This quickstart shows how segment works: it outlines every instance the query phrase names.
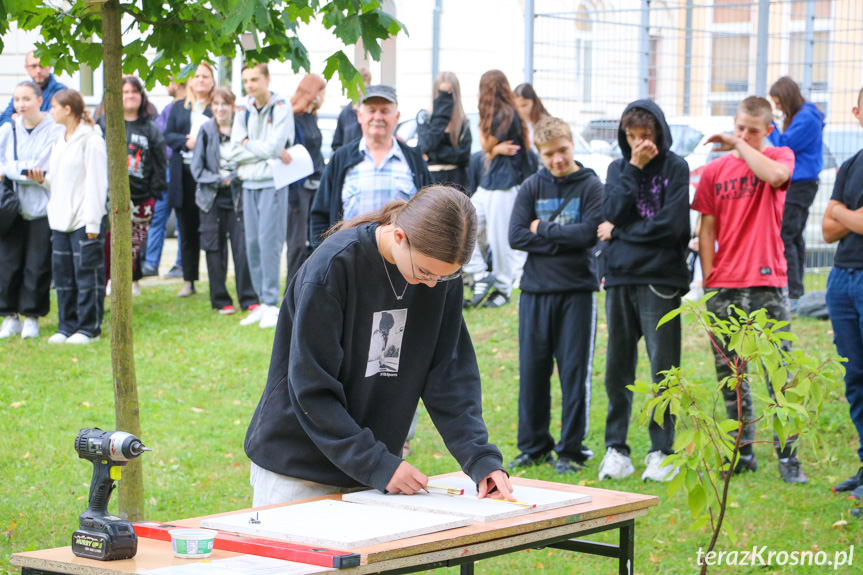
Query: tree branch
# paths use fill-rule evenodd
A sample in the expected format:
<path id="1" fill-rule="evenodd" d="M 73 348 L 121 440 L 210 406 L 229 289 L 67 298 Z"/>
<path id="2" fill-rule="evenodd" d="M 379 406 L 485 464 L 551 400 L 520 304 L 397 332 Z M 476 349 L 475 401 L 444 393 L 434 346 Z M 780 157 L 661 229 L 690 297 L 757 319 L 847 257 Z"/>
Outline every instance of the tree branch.
<path id="1" fill-rule="evenodd" d="M 198 25 L 206 23 L 202 20 L 189 20 L 178 18 L 173 18 L 155 21 L 146 18 L 135 10 L 128 8 L 124 5 L 121 5 L 121 11 L 124 13 L 129 15 L 138 22 L 149 26 L 158 27 L 172 26 L 177 24 L 190 25 Z M 216 18 L 220 20 L 224 20 L 224 17 L 216 15 Z"/>

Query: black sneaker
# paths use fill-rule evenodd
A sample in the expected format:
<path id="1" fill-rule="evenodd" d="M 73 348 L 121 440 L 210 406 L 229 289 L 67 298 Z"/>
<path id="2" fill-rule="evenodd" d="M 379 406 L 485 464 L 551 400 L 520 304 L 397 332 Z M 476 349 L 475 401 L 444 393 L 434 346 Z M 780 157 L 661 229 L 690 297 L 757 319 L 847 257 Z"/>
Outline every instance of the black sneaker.
<path id="1" fill-rule="evenodd" d="M 181 266 L 174 265 L 165 275 L 165 277 L 176 278 L 183 278 L 183 270 Z"/>
<path id="2" fill-rule="evenodd" d="M 497 308 L 501 307 L 505 305 L 509 302 L 509 296 L 498 290 L 493 287 L 490 294 L 486 300 L 482 305 L 482 307 L 487 308 Z"/>
<path id="3" fill-rule="evenodd" d="M 753 454 L 747 459 L 742 456 L 738 457 L 738 461 L 734 468 L 733 473 L 738 474 L 749 471 L 750 472 L 756 472 L 758 468 L 758 464 L 756 456 Z M 726 471 L 720 472 L 720 477 L 724 479 L 726 476 Z M 727 465 L 730 461 L 726 458 L 724 460 Z"/>
<path id="4" fill-rule="evenodd" d="M 158 276 L 158 268 L 147 263 L 143 263 L 141 267 L 141 272 L 143 277 L 151 277 Z"/>
<path id="5" fill-rule="evenodd" d="M 579 473 L 584 467 L 572 459 L 564 457 L 560 457 L 554 465 L 555 472 L 559 474 Z"/>
<path id="6" fill-rule="evenodd" d="M 779 469 L 782 480 L 791 484 L 795 483 L 804 484 L 808 482 L 807 478 L 800 468 L 800 464 L 796 457 L 791 457 L 785 462 L 779 461 Z"/>
<path id="7" fill-rule="evenodd" d="M 853 491 L 862 485 L 863 485 L 863 467 L 860 467 L 856 475 L 831 488 L 831 492 L 835 493 Z"/>
<path id="8" fill-rule="evenodd" d="M 850 510 L 850 515 L 855 518 L 859 519 L 863 518 L 863 508 L 858 507 Z"/>
<path id="9" fill-rule="evenodd" d="M 516 458 L 507 464 L 507 468 L 512 470 L 521 468 L 525 468 L 537 465 L 548 464 L 554 464 L 555 460 L 551 452 L 534 458 L 528 454 L 524 453 L 519 454 Z"/>
<path id="10" fill-rule="evenodd" d="M 488 274 L 487 276 L 475 282 L 474 287 L 473 296 L 470 303 L 475 307 L 480 305 L 490 294 L 494 288 L 495 278 L 493 274 Z"/>
<path id="11" fill-rule="evenodd" d="M 582 458 L 580 462 L 582 463 L 590 461 L 594 458 L 594 453 L 589 447 L 582 445 L 580 449 L 581 458 Z"/>

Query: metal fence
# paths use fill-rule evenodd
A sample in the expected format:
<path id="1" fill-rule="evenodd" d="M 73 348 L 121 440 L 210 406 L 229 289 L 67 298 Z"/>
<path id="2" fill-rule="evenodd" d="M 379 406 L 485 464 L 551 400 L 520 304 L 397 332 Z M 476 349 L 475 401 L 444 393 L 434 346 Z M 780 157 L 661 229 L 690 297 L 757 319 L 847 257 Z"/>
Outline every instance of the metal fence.
<path id="1" fill-rule="evenodd" d="M 826 112 L 824 163 L 819 189 L 805 231 L 807 250 L 807 289 L 823 286 L 835 249 L 821 237 L 821 219 L 831 193 L 838 166 L 863 146 L 863 131 L 851 113 L 863 82 L 863 0 L 527 0 L 527 24 L 526 75 L 551 112 L 570 121 L 596 153 L 620 154 L 615 145 L 618 120 L 626 104 L 637 98 L 652 98 L 662 107 L 671 123 L 677 152 L 688 160 L 695 179 L 701 167 L 713 157 L 703 139 L 719 131 L 730 131 L 737 103 L 751 93 L 766 96 L 771 83 L 786 74 L 799 83 L 806 97 Z"/>

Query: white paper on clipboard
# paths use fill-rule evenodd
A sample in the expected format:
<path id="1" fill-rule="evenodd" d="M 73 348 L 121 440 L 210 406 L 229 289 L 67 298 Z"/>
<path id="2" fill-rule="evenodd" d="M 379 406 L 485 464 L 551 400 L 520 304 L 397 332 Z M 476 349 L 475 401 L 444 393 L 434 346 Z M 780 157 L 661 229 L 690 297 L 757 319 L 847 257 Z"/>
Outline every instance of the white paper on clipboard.
<path id="1" fill-rule="evenodd" d="M 200 129 L 205 123 L 211 119 L 202 113 L 194 113 L 191 117 L 191 121 L 190 136 L 196 138 Z"/>
<path id="2" fill-rule="evenodd" d="M 314 164 L 308 151 L 304 146 L 297 144 L 287 149 L 292 159 L 289 164 L 285 164 L 279 159 L 266 160 L 272 171 L 276 189 L 281 189 L 297 181 L 314 173 Z"/>

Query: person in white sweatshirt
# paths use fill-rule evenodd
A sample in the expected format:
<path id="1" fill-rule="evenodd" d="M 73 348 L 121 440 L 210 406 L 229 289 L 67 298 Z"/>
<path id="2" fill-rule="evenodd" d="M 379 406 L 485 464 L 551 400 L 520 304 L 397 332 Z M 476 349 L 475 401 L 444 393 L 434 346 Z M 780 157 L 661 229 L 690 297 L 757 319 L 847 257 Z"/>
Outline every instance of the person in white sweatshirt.
<path id="1" fill-rule="evenodd" d="M 31 80 L 17 84 L 13 94 L 13 103 L 18 117 L 0 127 L 0 174 L 12 182 L 20 203 L 19 213 L 9 230 L 0 237 L 0 316 L 4 316 L 0 331 L 0 339 L 20 335 L 23 339 L 39 337 L 38 318 L 46 316 L 50 308 L 51 262 L 51 236 L 46 210 L 49 195 L 47 189 L 26 177 L 30 170 L 47 167 L 53 144 L 60 129 L 50 116 L 41 112 L 42 96 L 40 87 Z M 24 317 L 23 324 L 18 314 Z"/>
<path id="2" fill-rule="evenodd" d="M 47 174 L 35 169 L 30 178 L 45 185 L 50 191 L 47 213 L 52 235 L 53 252 L 52 267 L 57 294 L 59 322 L 57 333 L 49 338 L 49 343 L 88 344 L 99 339 L 104 312 L 105 282 L 104 244 L 106 231 L 105 222 L 108 180 L 106 143 L 86 111 L 83 99 L 77 91 L 66 89 L 55 94 L 52 100 L 51 113 L 56 123 L 64 127 L 66 131 L 57 138 L 51 155 Z"/>
<path id="3" fill-rule="evenodd" d="M 288 187 L 277 189 L 268 160 L 278 159 L 287 164 L 292 160 L 286 149 L 295 138 L 293 109 L 282 97 L 269 90 L 270 78 L 266 64 L 248 63 L 242 71 L 243 84 L 248 97 L 247 105 L 238 109 L 234 119 L 231 137 L 234 158 L 238 165 L 237 173 L 242 185 L 247 260 L 253 286 L 261 304 L 241 321 L 241 325 L 259 324 L 260 328 L 275 328 L 278 319 L 280 295 L 280 262 L 282 250 L 286 240 L 288 209 Z"/>

